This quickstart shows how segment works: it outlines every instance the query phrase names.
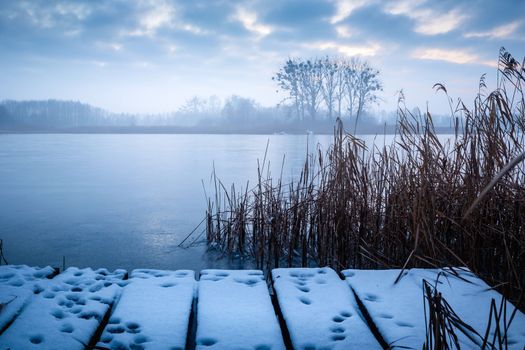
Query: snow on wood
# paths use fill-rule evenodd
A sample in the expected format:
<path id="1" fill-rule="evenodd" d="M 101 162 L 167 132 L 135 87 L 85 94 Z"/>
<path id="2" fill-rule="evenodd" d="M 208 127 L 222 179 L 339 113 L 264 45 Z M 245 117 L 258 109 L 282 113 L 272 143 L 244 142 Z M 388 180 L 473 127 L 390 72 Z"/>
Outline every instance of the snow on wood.
<path id="1" fill-rule="evenodd" d="M 262 271 L 256 270 L 203 270 L 201 274 L 198 293 L 197 324 L 197 333 L 196 337 L 197 349 L 236 349 L 277 350 L 285 348 L 280 328 Z"/>
<path id="2" fill-rule="evenodd" d="M 51 280 L 43 281 L 39 284 L 42 289 L 32 300 L 6 331 L 0 337 L 0 349 L 84 349 L 96 331 L 101 321 L 118 295 L 121 288 L 118 284 L 126 283 L 122 279 L 125 275 L 125 271 L 119 270 L 111 273 L 104 269 L 94 271 L 90 269 L 80 269 L 72 267 Z"/>
<path id="3" fill-rule="evenodd" d="M 29 267 L 25 265 L 5 265 L 0 267 L 0 332 L 5 329 L 8 324 L 15 318 L 30 301 L 32 296 L 41 292 L 42 288 L 38 282 L 51 276 L 55 273 L 54 269 L 48 266 L 44 268 L 33 267 Z"/>
<path id="4" fill-rule="evenodd" d="M 359 314 L 357 305 L 350 289 L 339 277 L 336 272 L 329 268 L 281 268 L 272 270 L 273 284 L 278 300 L 294 349 L 381 349 L 381 347 Z"/>
<path id="5" fill-rule="evenodd" d="M 189 322 L 196 284 L 194 272 L 187 270 L 169 271 L 145 269 L 136 269 L 131 273 L 131 277 L 123 290 L 120 298 L 112 313 L 108 323 L 100 339 L 98 346 L 102 348 L 121 349 L 172 349 L 185 349 Z"/>
<path id="6" fill-rule="evenodd" d="M 436 285 L 438 290 L 464 322 L 470 325 L 480 334 L 484 336 L 489 317 L 491 300 L 494 299 L 499 308 L 502 296 L 489 288 L 487 284 L 470 272 L 465 270 L 454 269 L 460 276 L 455 276 L 450 269 L 411 269 L 405 271 L 403 276 L 398 283 L 393 284 L 401 270 L 348 270 L 342 271 L 348 283 L 362 302 L 386 342 L 392 345 L 417 349 L 421 349 L 425 339 L 425 325 L 423 279 L 427 280 L 432 286 Z M 518 311 L 508 331 L 509 349 L 516 349 L 523 350 L 525 345 L 525 319 L 524 314 Z M 470 340 L 462 333 L 457 331 L 462 349 L 479 349 L 481 345 Z M 511 304 L 507 302 L 507 319 L 515 308 Z"/>

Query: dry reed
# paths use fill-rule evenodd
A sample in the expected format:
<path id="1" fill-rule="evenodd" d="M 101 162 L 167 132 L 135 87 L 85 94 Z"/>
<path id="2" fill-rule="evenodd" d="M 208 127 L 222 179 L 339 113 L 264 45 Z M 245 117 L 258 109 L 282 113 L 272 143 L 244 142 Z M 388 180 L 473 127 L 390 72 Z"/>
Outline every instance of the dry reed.
<path id="1" fill-rule="evenodd" d="M 467 266 L 514 301 L 522 291 L 525 280 L 525 165 L 517 161 L 502 172 L 506 165 L 523 156 L 525 123 L 524 66 L 502 48 L 500 53 L 497 89 L 487 94 L 483 76 L 473 107 L 469 109 L 462 101 L 451 112 L 456 134 L 446 142 L 436 134 L 431 113 L 409 112 L 401 96 L 398 113 L 396 143 L 368 148 L 362 140 L 344 132 L 340 120 L 334 130 L 333 144 L 325 154 L 319 149 L 307 157 L 298 181 L 286 184 L 281 178 L 273 179 L 264 160 L 258 167 L 258 182 L 254 189 L 237 192 L 234 184 L 229 190 L 215 177 L 215 198 L 209 200 L 206 231 L 209 244 L 217 249 L 254 259 L 259 267 L 327 265 L 337 269 L 356 268 Z M 436 85 L 437 89 L 447 93 L 444 86 Z"/>

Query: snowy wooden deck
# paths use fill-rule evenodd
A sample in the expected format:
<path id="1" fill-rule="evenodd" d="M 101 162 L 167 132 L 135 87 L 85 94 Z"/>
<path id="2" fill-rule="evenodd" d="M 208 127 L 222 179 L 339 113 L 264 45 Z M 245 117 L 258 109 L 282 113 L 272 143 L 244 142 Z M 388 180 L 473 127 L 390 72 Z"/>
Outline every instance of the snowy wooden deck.
<path id="1" fill-rule="evenodd" d="M 275 269 L 267 279 L 260 270 L 203 270 L 197 281 L 195 272 L 186 270 L 170 271 L 139 269 L 130 272 L 69 268 L 58 275 L 54 269 L 7 265 L 0 267 L 0 349 L 198 349 L 251 349 L 255 350 L 300 349 L 381 349 L 389 346 L 420 349 L 425 339 L 425 320 L 423 305 L 422 280 L 434 282 L 455 311 L 480 334 L 484 334 L 492 298 L 499 305 L 501 295 L 488 289 L 487 285 L 468 271 L 462 271 L 458 277 L 443 270 L 408 269 L 399 283 L 393 283 L 400 270 L 346 270 L 339 274 L 329 268 L 310 268 Z M 508 348 L 523 350 L 525 346 L 525 315 L 518 310 L 508 331 Z M 461 335 L 462 349 L 478 349 L 476 337 Z M 513 312 L 513 306 L 507 303 L 507 316 Z"/>

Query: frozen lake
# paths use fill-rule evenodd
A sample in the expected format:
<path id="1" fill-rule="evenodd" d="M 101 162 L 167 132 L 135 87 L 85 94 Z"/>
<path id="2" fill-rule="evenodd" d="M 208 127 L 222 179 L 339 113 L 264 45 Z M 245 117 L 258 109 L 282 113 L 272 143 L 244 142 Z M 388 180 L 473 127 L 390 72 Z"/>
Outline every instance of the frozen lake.
<path id="1" fill-rule="evenodd" d="M 234 181 L 238 187 L 256 179 L 257 158 L 263 159 L 267 142 L 269 140 L 268 156 L 275 176 L 279 175 L 283 157 L 286 153 L 284 178 L 299 173 L 309 143 L 310 151 L 318 143 L 330 145 L 333 136 L 279 135 L 145 135 L 129 134 L 119 135 L 52 134 L 0 135 L 0 237 L 4 242 L 4 251 L 10 264 L 20 264 L 61 266 L 64 255 L 67 266 L 121 268 L 146 267 L 164 269 L 199 269 L 223 266 L 224 262 L 217 261 L 215 256 L 206 253 L 203 245 L 189 249 L 181 249 L 176 246 L 204 217 L 206 205 L 202 180 L 211 194 L 210 177 L 214 163 L 218 175 L 227 185 Z"/>
<path id="2" fill-rule="evenodd" d="M 333 135 L 229 135 L 129 134 L 0 134 L 0 237 L 4 242 L 4 252 L 9 263 L 17 264 L 62 266 L 62 256 L 66 261 L 66 266 L 118 268 L 132 269 L 139 267 L 170 269 L 241 268 L 240 262 L 232 263 L 206 252 L 205 244 L 187 249 L 178 248 L 178 244 L 204 219 L 206 204 L 203 183 L 209 195 L 213 195 L 211 176 L 214 165 L 218 176 L 227 187 L 234 182 L 238 191 L 249 180 L 251 189 L 257 177 L 257 160 L 262 161 L 269 141 L 267 158 L 274 177 L 279 177 L 285 155 L 283 178 L 287 180 L 300 173 L 306 154 L 320 144 L 324 150 L 332 143 Z M 375 142 L 381 146 L 385 141 L 385 136 L 370 136 L 363 137 L 369 145 Z M 392 142 L 393 135 L 386 135 L 386 143 Z M 441 135 L 445 139 L 451 136 Z"/>

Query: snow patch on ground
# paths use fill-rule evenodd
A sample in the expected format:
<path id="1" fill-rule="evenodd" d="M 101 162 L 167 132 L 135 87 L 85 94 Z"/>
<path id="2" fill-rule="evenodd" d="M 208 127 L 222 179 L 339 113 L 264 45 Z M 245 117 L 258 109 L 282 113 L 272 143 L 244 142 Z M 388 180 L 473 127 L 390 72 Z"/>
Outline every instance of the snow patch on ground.
<path id="1" fill-rule="evenodd" d="M 104 316 L 119 294 L 121 288 L 126 282 L 121 280 L 127 273 L 123 270 L 117 270 L 112 273 L 105 269 L 99 269 L 95 271 L 89 268 L 83 269 L 72 267 L 53 279 L 40 282 L 41 291 L 33 297 L 31 301 L 20 315 L 0 337 L 0 349 L 84 349 L 91 339 Z"/>
<path id="2" fill-rule="evenodd" d="M 313 349 L 343 349 L 347 350 L 356 349 L 381 349 L 381 347 L 359 314 L 354 297 L 345 282 L 341 280 L 335 271 L 329 268 L 281 268 L 272 270 L 273 283 L 280 307 L 289 332 L 294 349 L 306 350 Z"/>
<path id="3" fill-rule="evenodd" d="M 198 293 L 197 332 L 196 341 L 198 350 L 213 349 L 235 349 L 274 350 L 285 349 L 279 324 L 269 294 L 267 285 L 262 271 L 256 270 L 203 270 L 201 274 Z"/>
<path id="4" fill-rule="evenodd" d="M 114 349 L 129 349 L 133 350 L 146 349 L 172 350 L 179 349 L 185 349 L 189 322 L 196 284 L 194 271 L 185 270 L 170 271 L 146 269 L 137 269 L 132 272 L 117 304 L 114 308 L 108 323 L 98 343 L 99 347 Z"/>
<path id="5" fill-rule="evenodd" d="M 54 274 L 54 269 L 48 266 L 43 268 L 35 267 L 29 267 L 25 265 L 4 265 L 0 267 L 0 331 L 2 331 L 22 310 L 30 301 L 32 296 L 41 292 L 43 288 L 38 284 L 42 279 L 46 279 Z"/>
<path id="6" fill-rule="evenodd" d="M 347 282 L 355 292 L 366 308 L 382 336 L 389 344 L 417 349 L 421 349 L 425 339 L 425 326 L 423 280 L 427 280 L 431 285 L 435 285 L 438 279 L 437 288 L 461 319 L 474 328 L 479 334 L 484 335 L 489 317 L 491 299 L 495 298 L 498 308 L 502 298 L 501 294 L 491 290 L 487 284 L 470 272 L 465 270 L 453 269 L 459 273 L 460 278 L 451 273 L 451 269 L 412 269 L 404 271 L 404 275 L 398 283 L 393 284 L 401 270 L 343 270 Z M 516 349 L 523 350 L 525 343 L 525 315 L 518 311 L 509 329 L 509 349 Z M 479 349 L 480 345 L 474 343 L 460 332 L 456 332 L 460 338 L 462 349 Z M 507 302 L 507 316 L 516 308 Z"/>

